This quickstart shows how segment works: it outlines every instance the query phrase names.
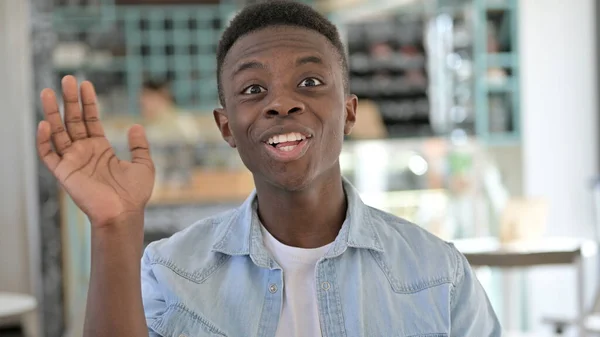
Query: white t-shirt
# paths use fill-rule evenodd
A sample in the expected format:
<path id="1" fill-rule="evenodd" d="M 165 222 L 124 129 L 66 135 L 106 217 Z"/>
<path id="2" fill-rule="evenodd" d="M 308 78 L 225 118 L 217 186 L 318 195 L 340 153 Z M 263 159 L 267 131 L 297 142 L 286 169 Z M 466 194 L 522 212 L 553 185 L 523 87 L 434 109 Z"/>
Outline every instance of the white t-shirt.
<path id="1" fill-rule="evenodd" d="M 283 303 L 282 310 L 275 337 L 304 337 L 308 336 L 315 337 L 321 336 L 320 324 L 317 305 L 315 271 L 318 260 L 326 254 L 332 243 L 322 247 L 311 249 L 306 249 L 284 245 L 275 238 L 263 227 L 262 230 L 264 243 L 266 247 L 283 270 L 284 283 L 283 290 Z"/>

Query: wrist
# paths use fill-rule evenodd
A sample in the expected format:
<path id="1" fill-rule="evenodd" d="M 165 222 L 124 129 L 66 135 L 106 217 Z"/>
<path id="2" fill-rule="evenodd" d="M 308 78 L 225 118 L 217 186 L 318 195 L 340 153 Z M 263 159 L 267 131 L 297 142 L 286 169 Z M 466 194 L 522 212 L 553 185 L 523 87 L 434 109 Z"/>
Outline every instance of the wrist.
<path id="1" fill-rule="evenodd" d="M 118 215 L 110 218 L 102 219 L 96 219 L 90 218 L 90 221 L 93 228 L 97 229 L 106 230 L 117 228 L 138 228 L 142 229 L 144 222 L 144 209 L 140 210 L 123 211 Z"/>
<path id="2" fill-rule="evenodd" d="M 101 222 L 96 222 L 92 221 L 92 239 L 100 243 L 108 243 L 112 245 L 122 243 L 136 247 L 142 248 L 143 244 L 144 230 L 144 211 L 136 212 L 130 211 L 132 212 L 125 212 L 118 216 L 109 220 Z"/>

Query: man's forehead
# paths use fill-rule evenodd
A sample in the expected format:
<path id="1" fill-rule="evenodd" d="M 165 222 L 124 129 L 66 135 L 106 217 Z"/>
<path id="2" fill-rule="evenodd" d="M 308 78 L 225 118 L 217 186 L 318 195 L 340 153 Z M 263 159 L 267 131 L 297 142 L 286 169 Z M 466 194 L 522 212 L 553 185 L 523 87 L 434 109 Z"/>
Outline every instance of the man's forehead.
<path id="1" fill-rule="evenodd" d="M 327 38 L 319 33 L 311 30 L 299 27 L 275 26 L 255 31 L 243 36 L 238 39 L 231 48 L 225 57 L 224 64 L 227 68 L 234 67 L 238 63 L 242 63 L 258 56 L 267 56 L 267 59 L 276 59 L 278 52 L 287 50 L 295 54 L 292 60 L 285 61 L 294 62 L 301 58 L 305 58 L 311 55 L 324 61 L 328 58 L 334 48 Z"/>

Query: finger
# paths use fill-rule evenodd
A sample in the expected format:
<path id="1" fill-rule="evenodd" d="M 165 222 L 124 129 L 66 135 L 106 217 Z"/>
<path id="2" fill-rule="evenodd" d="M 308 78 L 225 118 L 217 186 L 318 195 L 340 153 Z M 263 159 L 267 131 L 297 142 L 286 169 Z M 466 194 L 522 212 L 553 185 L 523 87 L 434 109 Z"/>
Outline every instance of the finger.
<path id="1" fill-rule="evenodd" d="M 91 137 L 104 137 L 104 131 L 101 123 L 99 117 L 96 92 L 92 83 L 88 81 L 84 81 L 81 85 L 81 97 L 83 108 L 83 116 L 88 135 Z"/>
<path id="2" fill-rule="evenodd" d="M 71 139 L 67 133 L 61 118 L 58 105 L 54 91 L 50 89 L 44 89 L 41 93 L 41 97 L 44 114 L 46 121 L 50 124 L 51 137 L 54 147 L 59 155 L 61 155 L 70 147 L 72 143 Z"/>
<path id="3" fill-rule="evenodd" d="M 46 121 L 41 121 L 38 126 L 37 135 L 37 148 L 38 154 L 40 158 L 44 163 L 50 171 L 54 173 L 56 168 L 60 162 L 60 158 L 57 153 L 54 152 L 51 145 L 51 131 L 50 124 Z"/>
<path id="4" fill-rule="evenodd" d="M 83 119 L 79 101 L 78 87 L 76 78 L 72 76 L 65 76 L 62 81 L 62 88 L 65 111 L 65 118 L 64 116 L 65 123 L 68 133 L 73 141 L 83 139 L 88 137 L 86 128 Z"/>
<path id="5" fill-rule="evenodd" d="M 143 127 L 139 125 L 135 125 L 130 128 L 128 136 L 129 145 L 131 154 L 132 162 L 149 166 L 149 168 L 153 170 L 154 165 L 151 159 L 149 145 L 145 132 Z"/>

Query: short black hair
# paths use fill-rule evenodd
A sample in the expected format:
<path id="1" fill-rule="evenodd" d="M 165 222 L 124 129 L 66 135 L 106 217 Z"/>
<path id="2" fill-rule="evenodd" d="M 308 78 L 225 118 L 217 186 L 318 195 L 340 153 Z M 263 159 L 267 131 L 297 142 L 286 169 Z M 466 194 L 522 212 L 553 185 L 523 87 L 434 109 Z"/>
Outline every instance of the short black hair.
<path id="1" fill-rule="evenodd" d="M 309 29 L 317 32 L 324 36 L 328 39 L 339 54 L 343 74 L 344 88 L 347 92 L 349 78 L 347 61 L 344 47 L 337 29 L 334 24 L 314 9 L 307 5 L 287 0 L 273 0 L 258 3 L 247 6 L 238 14 L 233 19 L 223 33 L 217 48 L 217 74 L 218 90 L 220 103 L 224 106 L 224 98 L 221 77 L 222 68 L 226 55 L 230 49 L 238 39 L 254 31 L 274 26 L 292 26 Z"/>

